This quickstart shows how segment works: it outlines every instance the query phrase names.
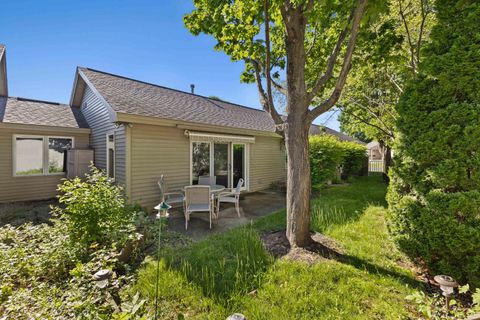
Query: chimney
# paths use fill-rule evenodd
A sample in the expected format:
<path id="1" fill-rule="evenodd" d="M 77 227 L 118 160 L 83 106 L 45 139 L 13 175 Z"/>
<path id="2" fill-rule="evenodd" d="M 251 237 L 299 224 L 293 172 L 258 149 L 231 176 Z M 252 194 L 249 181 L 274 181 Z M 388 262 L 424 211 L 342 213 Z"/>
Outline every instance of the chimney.
<path id="1" fill-rule="evenodd" d="M 194 94 L 195 85 L 193 84 L 190 85 L 191 91 L 191 93 Z"/>

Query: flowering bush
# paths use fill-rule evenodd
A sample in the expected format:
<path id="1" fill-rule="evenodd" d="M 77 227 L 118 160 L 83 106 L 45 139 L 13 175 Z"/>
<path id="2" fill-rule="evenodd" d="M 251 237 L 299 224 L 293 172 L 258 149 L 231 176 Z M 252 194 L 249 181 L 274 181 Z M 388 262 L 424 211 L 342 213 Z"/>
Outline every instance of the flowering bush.
<path id="1" fill-rule="evenodd" d="M 60 205 L 52 208 L 54 214 L 61 222 L 65 224 L 67 229 L 70 234 L 70 239 L 75 242 L 79 242 L 86 247 L 94 243 L 102 245 L 109 245 L 115 242 L 123 245 L 134 232 L 135 228 L 135 221 L 139 208 L 134 206 L 128 205 L 121 186 L 117 185 L 101 171 L 92 166 L 90 174 L 86 174 L 86 180 L 75 178 L 71 180 L 65 180 L 63 184 L 59 185 L 58 190 L 61 194 L 58 198 Z"/>

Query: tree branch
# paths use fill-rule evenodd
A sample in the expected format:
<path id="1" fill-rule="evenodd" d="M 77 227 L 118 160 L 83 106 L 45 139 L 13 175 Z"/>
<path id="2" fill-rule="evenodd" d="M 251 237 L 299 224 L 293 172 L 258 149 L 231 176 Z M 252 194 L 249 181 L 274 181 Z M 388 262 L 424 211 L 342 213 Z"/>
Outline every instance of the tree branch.
<path id="1" fill-rule="evenodd" d="M 270 76 L 270 80 L 272 85 L 280 92 L 285 95 L 287 95 L 287 88 L 286 88 L 277 82 Z M 267 70 L 266 66 L 264 66 L 262 62 L 256 59 L 255 58 L 255 63 L 259 65 L 260 69 L 264 71 L 262 72 L 266 75 L 267 74 Z M 269 70 L 269 71 L 271 75 L 271 70 Z"/>
<path id="2" fill-rule="evenodd" d="M 315 23 L 315 26 L 313 28 L 313 33 L 314 31 L 312 42 L 308 49 L 307 49 L 305 54 L 307 55 L 305 56 L 308 56 L 310 52 L 313 48 L 315 44 L 317 35 L 316 29 L 317 31 L 317 23 Z"/>
<path id="3" fill-rule="evenodd" d="M 353 16 L 354 12 L 353 11 L 348 20 L 347 25 L 340 34 L 332 52 L 327 61 L 327 68 L 324 74 L 318 78 L 312 89 L 308 94 L 307 101 L 311 102 L 318 93 L 330 79 L 333 73 L 334 67 L 338 56 L 341 50 L 342 45 L 348 33 L 351 20 Z"/>
<path id="4" fill-rule="evenodd" d="M 270 114 L 276 125 L 283 125 L 283 121 L 278 113 L 275 108 L 272 108 L 267 95 L 263 87 L 261 76 L 261 70 L 260 65 L 256 62 L 258 61 L 253 60 L 252 63 L 254 67 L 255 71 L 255 76 L 258 90 L 260 98 L 260 102 L 264 110 Z"/>
<path id="5" fill-rule="evenodd" d="M 278 91 L 284 95 L 287 95 L 287 89 L 283 86 L 272 79 L 271 78 L 271 82 L 277 91 Z"/>
<path id="6" fill-rule="evenodd" d="M 270 60 L 271 56 L 270 47 L 270 30 L 269 11 L 268 13 L 269 7 L 269 0 L 265 0 L 264 4 L 265 24 L 265 44 L 266 48 L 265 67 L 265 72 L 267 92 L 267 96 L 269 107 L 269 112 L 277 126 L 284 123 L 280 116 L 276 110 L 274 104 L 273 96 L 272 91 L 272 80 L 270 70 Z"/>
<path id="7" fill-rule="evenodd" d="M 405 10 L 402 5 L 402 0 L 400 0 L 399 3 L 399 13 L 403 23 L 406 32 L 408 44 L 409 44 L 410 57 L 410 66 L 412 69 L 413 74 L 415 75 L 416 71 L 415 52 L 415 50 L 410 32 L 410 29 L 407 22 L 405 14 Z"/>
<path id="8" fill-rule="evenodd" d="M 358 3 L 356 7 L 354 12 L 350 36 L 341 70 L 333 91 L 329 98 L 322 103 L 318 106 L 308 112 L 308 120 L 312 121 L 321 114 L 327 111 L 332 107 L 333 107 L 338 100 L 345 84 L 348 73 L 351 67 L 352 56 L 360 26 L 360 22 L 366 7 L 368 0 L 358 0 Z"/>
<path id="9" fill-rule="evenodd" d="M 340 110 L 345 113 L 350 115 L 359 121 L 359 122 L 375 128 L 377 129 L 393 140 L 394 138 L 394 134 L 388 129 L 386 129 L 374 124 L 367 120 L 359 116 L 352 112 L 347 111 L 344 107 L 339 107 Z"/>
<path id="10" fill-rule="evenodd" d="M 425 22 L 429 12 L 428 7 L 428 2 L 425 0 L 421 0 L 421 14 L 422 18 L 419 30 L 419 35 L 417 43 L 417 49 L 416 53 L 417 57 L 417 64 L 421 63 L 420 62 L 420 51 L 422 43 L 422 39 L 423 35 Z M 414 74 L 417 73 L 415 69 Z"/>

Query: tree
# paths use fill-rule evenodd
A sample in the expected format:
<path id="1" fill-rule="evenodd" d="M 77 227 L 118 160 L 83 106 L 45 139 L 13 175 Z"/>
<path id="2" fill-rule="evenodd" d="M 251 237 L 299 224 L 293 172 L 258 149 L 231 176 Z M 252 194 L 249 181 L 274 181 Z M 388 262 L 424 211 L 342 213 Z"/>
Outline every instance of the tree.
<path id="1" fill-rule="evenodd" d="M 217 41 L 215 48 L 223 51 L 235 61 L 244 61 L 246 67 L 241 80 L 248 82 L 256 82 L 262 107 L 270 114 L 276 126 L 276 132 L 284 137 L 286 146 L 288 160 L 287 179 L 287 236 L 292 246 L 305 246 L 310 240 L 309 232 L 310 216 L 310 191 L 311 185 L 308 143 L 308 134 L 310 125 L 314 119 L 334 106 L 339 99 L 351 66 L 352 57 L 362 17 L 367 4 L 367 0 L 338 1 L 334 0 L 318 1 L 314 0 L 194 0 L 195 9 L 184 18 L 185 25 L 195 35 L 203 33 L 213 36 Z M 282 117 L 276 109 L 274 103 L 273 88 L 286 96 L 286 117 Z M 280 84 L 280 75 L 285 69 L 286 87 Z"/>
<path id="2" fill-rule="evenodd" d="M 345 87 L 340 104 L 341 114 L 339 118 L 342 130 L 354 136 L 362 134 L 370 140 L 375 140 L 379 142 L 382 148 L 385 161 L 386 173 L 391 164 L 391 148 L 395 139 L 395 123 L 398 117 L 395 107 L 399 100 L 407 81 L 416 76 L 421 58 L 421 49 L 428 38 L 434 20 L 433 7 L 425 0 L 392 0 L 390 4 L 388 10 L 367 29 L 363 30 L 359 35 L 358 45 L 353 58 L 353 69 Z"/>
<path id="3" fill-rule="evenodd" d="M 475 286 L 480 286 L 480 124 L 480 10 L 480 2 L 473 0 L 437 0 L 436 5 L 438 23 L 432 30 L 429 43 L 424 50 L 422 62 L 419 66 L 417 76 L 408 83 L 396 108 L 398 115 L 397 127 L 398 137 L 395 146 L 396 161 L 392 171 L 388 200 L 391 213 L 389 228 L 400 247 L 412 256 L 424 262 L 432 272 L 449 274 L 462 282 L 469 282 Z"/>

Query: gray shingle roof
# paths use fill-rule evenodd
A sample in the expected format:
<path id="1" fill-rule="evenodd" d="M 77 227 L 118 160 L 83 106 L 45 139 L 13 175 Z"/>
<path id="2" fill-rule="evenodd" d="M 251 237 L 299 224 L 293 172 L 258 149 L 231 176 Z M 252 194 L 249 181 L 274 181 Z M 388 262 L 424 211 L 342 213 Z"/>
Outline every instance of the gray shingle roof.
<path id="1" fill-rule="evenodd" d="M 343 141 L 352 141 L 357 142 L 363 144 L 363 142 L 361 142 L 345 134 L 327 127 L 318 125 L 312 124 L 309 130 L 309 135 L 314 135 L 327 134 L 335 136 L 339 139 Z"/>
<path id="2" fill-rule="evenodd" d="M 0 123 L 24 124 L 76 128 L 89 128 L 79 108 L 73 108 L 67 105 L 56 103 L 19 98 L 9 97 L 0 97 Z"/>
<path id="3" fill-rule="evenodd" d="M 269 114 L 261 110 L 250 108 L 227 102 L 221 101 L 144 82 L 87 68 L 78 68 L 83 73 L 96 89 L 116 112 L 174 120 L 252 130 L 274 132 L 274 123 Z"/>

